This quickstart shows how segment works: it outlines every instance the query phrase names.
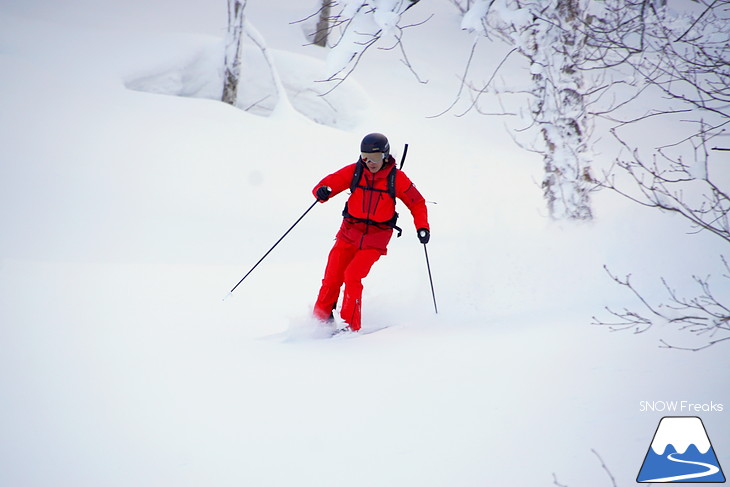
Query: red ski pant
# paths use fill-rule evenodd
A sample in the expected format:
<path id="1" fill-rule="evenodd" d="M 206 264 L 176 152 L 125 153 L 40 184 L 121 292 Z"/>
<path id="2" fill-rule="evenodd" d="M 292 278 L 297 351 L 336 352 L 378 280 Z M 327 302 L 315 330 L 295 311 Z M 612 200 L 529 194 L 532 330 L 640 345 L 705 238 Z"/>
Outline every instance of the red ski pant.
<path id="1" fill-rule="evenodd" d="M 340 316 L 349 325 L 351 329 L 356 331 L 361 328 L 361 303 L 363 286 L 361 280 L 367 276 L 372 266 L 382 255 L 381 251 L 374 249 L 361 249 L 338 239 L 330 252 L 322 284 L 314 310 L 314 317 L 324 321 L 330 317 L 337 303 L 341 288 L 344 282 L 344 292 Z"/>

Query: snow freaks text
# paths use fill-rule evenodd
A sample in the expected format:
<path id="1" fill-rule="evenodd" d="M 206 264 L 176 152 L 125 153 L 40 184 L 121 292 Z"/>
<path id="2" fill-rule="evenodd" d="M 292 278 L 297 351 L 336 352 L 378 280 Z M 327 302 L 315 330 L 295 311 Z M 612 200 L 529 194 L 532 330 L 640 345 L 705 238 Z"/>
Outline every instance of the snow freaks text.
<path id="1" fill-rule="evenodd" d="M 721 403 L 716 403 L 712 401 L 703 403 L 698 403 L 685 400 L 674 400 L 670 401 L 661 400 L 657 401 L 639 401 L 639 412 L 663 412 L 684 414 L 688 414 L 704 412 L 724 412 L 724 405 Z"/>

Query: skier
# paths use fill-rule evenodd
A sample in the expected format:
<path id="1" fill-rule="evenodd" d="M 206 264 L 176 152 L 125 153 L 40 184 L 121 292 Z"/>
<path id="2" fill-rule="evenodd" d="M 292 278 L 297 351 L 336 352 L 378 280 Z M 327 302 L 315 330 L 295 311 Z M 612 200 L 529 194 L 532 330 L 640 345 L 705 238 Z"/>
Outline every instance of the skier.
<path id="1" fill-rule="evenodd" d="M 361 155 L 358 162 L 346 166 L 322 179 L 313 189 L 313 193 L 319 202 L 323 203 L 340 192 L 350 189 L 351 193 L 345 205 L 342 224 L 336 236 L 336 241 L 329 254 L 324 276 L 313 313 L 316 318 L 323 322 L 334 322 L 334 312 L 343 283 L 344 291 L 340 315 L 347 325 L 345 330 L 356 332 L 361 329 L 361 302 L 363 286 L 361 280 L 367 276 L 373 264 L 383 255 L 387 254 L 387 246 L 395 229 L 400 237 L 401 230 L 396 224 L 398 216 L 395 210 L 395 197 L 404 202 L 412 214 L 419 241 L 425 245 L 430 239 L 430 230 L 425 199 L 404 172 L 396 168 L 396 162 L 390 151 L 388 139 L 380 133 L 370 133 L 363 138 L 361 144 Z"/>

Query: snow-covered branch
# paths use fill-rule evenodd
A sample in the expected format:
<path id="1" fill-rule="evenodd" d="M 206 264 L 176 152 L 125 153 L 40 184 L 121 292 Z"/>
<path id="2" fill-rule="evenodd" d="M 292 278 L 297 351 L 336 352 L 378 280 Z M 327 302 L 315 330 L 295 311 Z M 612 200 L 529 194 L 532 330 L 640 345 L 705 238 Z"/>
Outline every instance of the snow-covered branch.
<path id="1" fill-rule="evenodd" d="M 326 22 L 320 18 L 315 35 L 321 38 L 327 38 L 326 44 L 331 46 L 327 59 L 327 73 L 322 82 L 333 82 L 331 91 L 347 78 L 356 68 L 363 55 L 372 47 L 383 41 L 392 40 L 391 45 L 383 48 L 389 50 L 398 47 L 403 55 L 403 62 L 414 74 L 419 82 L 423 82 L 416 73 L 405 52 L 402 39 L 404 30 L 423 23 L 403 25 L 401 16 L 408 10 L 417 4 L 419 0 L 342 0 L 340 1 L 327 1 L 328 15 Z"/>

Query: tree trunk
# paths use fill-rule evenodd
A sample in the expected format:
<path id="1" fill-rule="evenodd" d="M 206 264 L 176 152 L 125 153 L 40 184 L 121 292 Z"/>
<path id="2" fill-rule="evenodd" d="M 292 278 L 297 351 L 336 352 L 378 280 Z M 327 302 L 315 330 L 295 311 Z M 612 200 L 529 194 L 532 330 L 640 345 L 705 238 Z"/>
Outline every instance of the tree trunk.
<path id="1" fill-rule="evenodd" d="M 326 48 L 330 26 L 329 25 L 330 13 L 332 1 L 330 0 L 322 0 L 322 6 L 320 12 L 319 18 L 314 35 L 314 44 Z"/>
<path id="2" fill-rule="evenodd" d="M 545 18 L 536 19 L 534 32 L 541 32 L 534 37 L 533 51 L 529 57 L 532 65 L 536 102 L 533 108 L 533 115 L 540 128 L 545 145 L 543 153 L 545 172 L 542 185 L 550 216 L 554 219 L 587 220 L 592 219 L 590 192 L 593 184 L 586 144 L 586 110 L 584 98 L 581 92 L 583 85 L 583 76 L 579 68 L 583 60 L 584 36 L 581 32 L 581 9 L 578 0 L 558 0 L 555 10 L 544 12 Z"/>
<path id="3" fill-rule="evenodd" d="M 235 106 L 238 94 L 238 87 L 241 71 L 241 40 L 243 31 L 244 11 L 247 0 L 228 0 L 228 22 L 225 43 L 225 48 L 223 80 L 222 101 Z"/>
<path id="4" fill-rule="evenodd" d="M 532 80 L 527 89 L 531 126 L 537 129 L 538 139 L 529 144 L 530 149 L 542 155 L 545 170 L 542 185 L 550 217 L 557 220 L 588 220 L 592 218 L 590 195 L 594 185 L 590 172 L 590 159 L 587 148 L 589 135 L 583 72 L 586 40 L 584 20 L 587 16 L 582 6 L 587 0 L 502 0 L 497 4 L 499 8 L 492 8 L 494 2 L 483 0 L 474 4 L 464 17 L 461 27 L 479 32 L 488 37 L 494 32 L 529 61 Z M 509 93 L 524 93 L 515 91 L 505 90 Z"/>

